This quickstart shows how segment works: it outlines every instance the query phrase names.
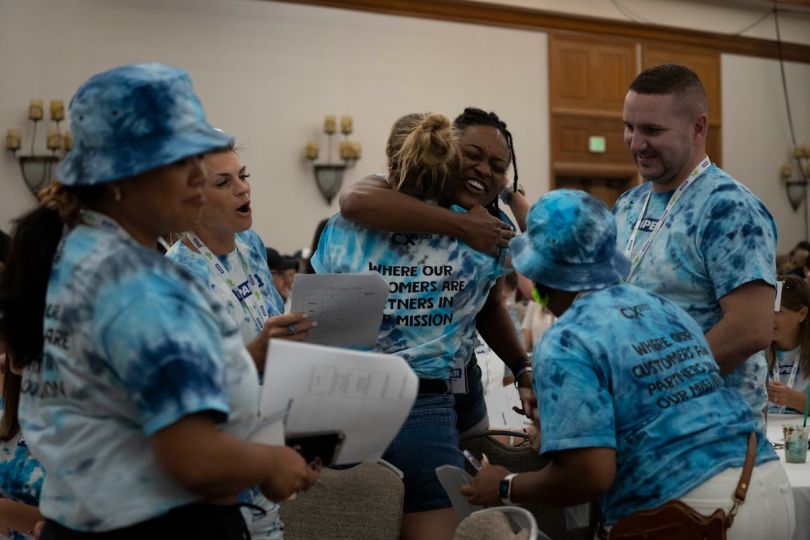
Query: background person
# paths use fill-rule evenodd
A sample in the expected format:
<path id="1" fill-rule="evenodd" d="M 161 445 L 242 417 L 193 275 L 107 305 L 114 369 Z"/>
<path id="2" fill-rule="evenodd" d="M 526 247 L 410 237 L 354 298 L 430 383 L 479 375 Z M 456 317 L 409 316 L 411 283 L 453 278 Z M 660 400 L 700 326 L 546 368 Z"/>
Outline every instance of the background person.
<path id="1" fill-rule="evenodd" d="M 20 394 L 20 375 L 11 372 L 9 363 L 6 357 L 5 348 L 0 342 L 0 385 L 2 389 L 0 428 L 0 535 L 6 533 L 11 540 L 30 539 L 36 523 L 43 519 L 38 507 L 44 472 L 40 464 L 32 455 L 20 430 L 17 413 Z"/>
<path id="2" fill-rule="evenodd" d="M 733 491 L 740 478 L 749 438 L 755 432 L 756 463 L 745 503 L 741 505 L 729 533 L 729 539 L 791 539 L 794 523 L 792 490 L 780 462 L 764 434 L 757 433 L 750 409 L 738 393 L 726 389 L 699 325 L 686 313 L 664 297 L 622 282 L 629 263 L 616 248 L 614 219 L 602 203 L 582 191 L 556 190 L 540 198 L 530 209 L 527 232 L 513 239 L 510 250 L 515 268 L 535 282 L 539 295 L 558 319 L 534 350 L 534 382 L 539 408 L 541 454 L 551 460 L 542 470 L 514 475 L 501 466 L 484 466 L 470 484 L 461 488 L 472 504 L 535 503 L 566 506 L 586 502 L 598 495 L 605 525 L 609 527 L 628 515 L 678 499 L 707 517 L 719 508 L 731 511 Z"/>
<path id="3" fill-rule="evenodd" d="M 780 310 L 776 313 L 774 321 L 773 340 L 769 348 L 766 352 L 770 375 L 768 383 L 768 396 L 771 403 L 769 410 L 773 412 L 782 412 L 803 413 L 805 408 L 810 370 L 810 325 L 807 320 L 810 307 L 810 288 L 804 280 L 794 275 L 779 276 L 783 284 Z"/>

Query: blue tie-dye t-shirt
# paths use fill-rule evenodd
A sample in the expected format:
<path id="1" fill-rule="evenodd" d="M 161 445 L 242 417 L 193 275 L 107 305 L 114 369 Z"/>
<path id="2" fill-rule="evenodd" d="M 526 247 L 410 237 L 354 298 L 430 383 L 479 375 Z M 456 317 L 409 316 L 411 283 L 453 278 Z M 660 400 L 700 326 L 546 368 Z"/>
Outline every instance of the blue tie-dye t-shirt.
<path id="1" fill-rule="evenodd" d="M 16 435 L 7 441 L 0 442 L 0 498 L 4 498 L 34 506 L 38 506 L 41 489 L 44 477 L 44 470 L 40 464 L 32 455 L 20 431 Z M 12 530 L 8 537 L 12 540 L 32 540 L 33 536 Z M 1 532 L 0 538 L 5 538 Z"/>
<path id="2" fill-rule="evenodd" d="M 535 391 L 539 406 L 542 454 L 584 448 L 613 448 L 617 452 L 615 481 L 600 502 L 607 525 L 636 511 L 653 507 L 681 496 L 727 468 L 743 466 L 748 436 L 756 427 L 750 409 L 739 394 L 726 388 L 699 325 L 670 300 L 631 285 L 621 284 L 580 296 L 547 332 L 533 354 Z M 757 464 L 778 459 L 764 435 L 758 434 Z"/>
<path id="3" fill-rule="evenodd" d="M 185 267 L 201 279 L 207 286 L 226 307 L 228 314 L 239 324 L 245 343 L 250 343 L 260 332 L 249 313 L 224 281 L 213 271 L 206 258 L 180 241 L 167 250 L 166 256 Z M 284 303 L 274 285 L 267 261 L 265 247 L 259 235 L 251 229 L 236 234 L 237 248 L 243 257 L 258 284 L 270 316 L 284 313 Z M 239 278 L 239 291 L 244 299 L 252 294 L 237 251 L 235 250 L 226 255 L 218 257 L 233 278 Z"/>
<path id="4" fill-rule="evenodd" d="M 389 284 L 389 294 L 378 338 L 377 351 L 403 356 L 420 378 L 447 379 L 455 361 L 466 361 L 475 347 L 475 318 L 487 299 L 489 291 L 503 271 L 503 255 L 498 258 L 475 250 L 456 238 L 426 233 L 393 233 L 371 229 L 337 215 L 330 219 L 322 234 L 318 248 L 310 261 L 317 273 L 343 273 L 377 271 Z M 458 207 L 452 207 L 456 211 L 465 211 Z"/>
<path id="5" fill-rule="evenodd" d="M 245 344 L 250 343 L 260 332 L 248 311 L 224 281 L 213 270 L 205 257 L 185 245 L 182 241 L 178 241 L 167 251 L 166 256 L 187 269 L 200 279 L 226 308 L 227 312 L 240 327 L 240 331 Z M 237 248 L 244 258 L 262 293 L 269 316 L 278 315 L 284 313 L 284 303 L 276 289 L 266 259 L 266 250 L 262 241 L 257 233 L 250 229 L 236 234 Z M 253 539 L 277 540 L 283 537 L 283 525 L 279 518 L 279 505 L 265 498 L 258 488 L 254 488 L 249 495 L 242 494 L 242 500 L 259 507 L 262 511 L 243 508 Z M 239 291 L 243 298 L 249 297 L 252 293 L 243 270 L 239 254 L 235 250 L 218 258 L 233 278 L 239 276 Z"/>
<path id="6" fill-rule="evenodd" d="M 765 206 L 746 188 L 716 166 L 712 164 L 685 192 L 675 206 L 630 280 L 634 284 L 662 295 L 676 303 L 694 318 L 706 333 L 723 317 L 719 299 L 744 284 L 760 280 L 775 286 L 775 256 L 777 233 L 775 221 Z M 767 364 L 763 353 L 757 353 L 732 372 L 724 375 L 727 386 L 740 392 L 752 408 L 759 427 L 764 432 L 764 412 L 767 402 L 766 382 Z M 617 224 L 617 248 L 624 251 L 652 185 L 647 182 L 621 195 L 613 210 Z M 641 249 L 674 192 L 653 193 L 634 245 L 634 255 Z"/>
<path id="7" fill-rule="evenodd" d="M 64 237 L 53 262 L 46 298 L 43 359 L 23 372 L 19 420 L 33 454 L 47 471 L 40 498 L 40 510 L 47 517 L 73 529 L 91 532 L 106 531 L 144 521 L 201 498 L 178 485 L 160 466 L 149 442 L 149 436 L 191 414 L 207 411 L 220 422 L 221 429 L 246 440 L 256 428 L 259 392 L 257 371 L 242 342 L 238 329 L 220 305 L 190 273 L 154 251 L 139 246 L 124 232 L 115 226 L 95 227 L 79 224 Z"/>

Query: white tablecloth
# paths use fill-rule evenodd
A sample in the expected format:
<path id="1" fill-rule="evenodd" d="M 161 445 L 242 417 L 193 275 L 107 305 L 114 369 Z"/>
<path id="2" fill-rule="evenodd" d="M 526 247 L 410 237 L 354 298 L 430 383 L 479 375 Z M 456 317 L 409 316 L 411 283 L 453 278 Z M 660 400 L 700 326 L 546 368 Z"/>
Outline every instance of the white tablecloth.
<path id="1" fill-rule="evenodd" d="M 785 463 L 784 449 L 777 449 L 776 452 L 779 456 L 791 484 L 794 497 L 796 512 L 796 530 L 794 534 L 794 540 L 806 540 L 810 538 L 810 462 L 801 464 Z M 767 424 L 767 436 L 770 441 L 776 443 L 784 443 L 782 424 L 801 424 L 803 419 L 802 415 L 769 414 Z"/>

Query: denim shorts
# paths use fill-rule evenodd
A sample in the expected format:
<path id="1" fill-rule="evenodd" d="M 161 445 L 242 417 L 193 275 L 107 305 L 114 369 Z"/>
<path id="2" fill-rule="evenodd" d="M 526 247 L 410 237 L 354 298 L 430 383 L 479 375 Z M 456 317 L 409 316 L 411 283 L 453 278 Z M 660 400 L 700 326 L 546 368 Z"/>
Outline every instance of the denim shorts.
<path id="1" fill-rule="evenodd" d="M 460 449 L 452 394 L 428 394 L 418 396 L 412 409 L 402 428 L 384 454 L 383 459 L 390 462 L 403 472 L 405 491 L 404 512 L 409 513 L 441 509 L 451 507 L 451 503 L 435 473 L 435 467 L 447 464 L 463 468 L 463 456 Z"/>
<path id="2" fill-rule="evenodd" d="M 456 394 L 454 407 L 457 417 L 456 427 L 459 433 L 463 434 L 475 426 L 481 423 L 481 431 L 487 430 L 488 422 L 484 422 L 488 414 L 484 394 L 481 369 L 477 362 L 474 352 L 466 366 L 467 382 L 468 390 L 466 394 Z"/>

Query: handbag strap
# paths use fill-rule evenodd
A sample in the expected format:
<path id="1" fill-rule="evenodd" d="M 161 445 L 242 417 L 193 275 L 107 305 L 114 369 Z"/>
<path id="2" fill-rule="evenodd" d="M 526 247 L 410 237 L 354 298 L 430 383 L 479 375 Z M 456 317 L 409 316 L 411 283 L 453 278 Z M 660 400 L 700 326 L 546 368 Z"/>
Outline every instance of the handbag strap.
<path id="1" fill-rule="evenodd" d="M 749 434 L 747 451 L 740 479 L 736 487 L 733 497 L 734 503 L 726 519 L 726 528 L 730 527 L 736 515 L 739 505 L 745 501 L 753 470 L 756 453 L 757 439 L 756 434 L 753 432 Z"/>

